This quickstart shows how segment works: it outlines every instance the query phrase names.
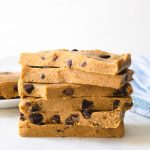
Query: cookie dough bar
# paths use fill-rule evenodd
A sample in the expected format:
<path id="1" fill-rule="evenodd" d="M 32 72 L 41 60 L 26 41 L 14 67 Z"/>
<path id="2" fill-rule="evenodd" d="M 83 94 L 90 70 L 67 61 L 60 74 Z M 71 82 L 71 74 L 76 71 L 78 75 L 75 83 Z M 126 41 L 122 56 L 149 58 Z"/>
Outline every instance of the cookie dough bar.
<path id="1" fill-rule="evenodd" d="M 118 55 L 99 50 L 83 50 L 79 51 L 75 50 L 71 51 L 62 49 L 63 50 L 45 51 L 37 53 L 22 53 L 20 59 L 20 64 L 24 66 L 44 66 L 64 68 L 67 67 L 76 69 L 87 72 L 98 73 L 115 75 L 120 73 L 125 70 L 130 66 L 131 62 L 131 58 L 130 54 L 126 54 Z"/>
<path id="2" fill-rule="evenodd" d="M 132 76 L 134 72 L 132 70 L 128 70 L 125 72 L 119 75 L 109 75 L 94 73 L 89 73 L 73 69 L 63 68 L 39 68 L 23 67 L 22 70 L 21 79 L 25 82 L 44 83 L 67 83 L 82 84 L 100 86 L 105 87 L 109 87 L 117 89 L 121 87 L 126 83 L 132 80 Z"/>
<path id="3" fill-rule="evenodd" d="M 117 128 L 124 118 L 124 112 L 120 107 L 112 111 L 93 111 L 85 109 L 86 110 L 78 111 L 59 111 L 53 112 L 55 111 L 45 111 L 27 112 L 26 113 L 22 112 L 21 111 L 21 115 L 20 119 L 22 120 L 22 118 L 31 122 L 31 123 L 39 125 L 40 124 L 44 124 L 48 123 L 55 124 L 74 125 L 89 126 L 99 126 L 105 128 Z"/>
<path id="4" fill-rule="evenodd" d="M 97 86 L 73 84 L 61 83 L 51 84 L 47 84 L 29 83 L 24 83 L 24 82 L 20 80 L 19 83 L 19 92 L 20 96 L 26 96 L 37 97 L 41 97 L 45 99 L 49 99 L 63 97 L 81 97 L 85 96 L 89 97 L 93 96 L 102 97 L 125 97 L 131 95 L 133 91 L 132 88 L 132 86 L 128 83 L 125 84 L 125 85 L 118 89 L 109 88 Z"/>
<path id="5" fill-rule="evenodd" d="M 28 121 L 20 121 L 19 124 L 19 134 L 24 137 L 93 137 L 110 138 L 114 137 L 118 138 L 123 136 L 124 134 L 124 125 L 123 121 L 117 128 L 104 128 L 97 126 L 79 126 L 77 125 L 69 126 L 61 124 L 51 124 L 37 125 L 33 124 Z"/>
<path id="6" fill-rule="evenodd" d="M 34 110 L 37 110 L 45 112 L 52 111 L 77 111 L 86 109 L 95 110 L 107 111 L 116 109 L 116 108 L 120 107 L 124 110 L 127 110 L 131 108 L 133 104 L 132 102 L 132 98 L 131 97 L 121 98 L 100 97 L 85 97 L 73 98 L 67 97 L 69 98 L 61 98 L 44 100 L 43 98 L 25 97 L 27 98 L 22 98 L 19 105 L 20 111 L 25 112 L 34 112 Z"/>
<path id="7" fill-rule="evenodd" d="M 7 72 L 1 72 L 0 75 L 0 100 L 8 99 L 17 98 L 18 98 L 19 94 L 18 93 L 18 85 L 19 73 Z"/>

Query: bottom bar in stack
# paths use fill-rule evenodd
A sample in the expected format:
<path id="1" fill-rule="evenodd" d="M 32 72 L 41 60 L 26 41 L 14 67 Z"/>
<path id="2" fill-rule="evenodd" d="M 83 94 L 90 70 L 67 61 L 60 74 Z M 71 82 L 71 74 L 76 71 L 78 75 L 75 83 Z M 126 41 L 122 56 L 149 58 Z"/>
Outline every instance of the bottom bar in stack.
<path id="1" fill-rule="evenodd" d="M 120 124 L 117 128 L 104 128 L 97 126 L 79 126 L 77 125 L 69 126 L 61 124 L 54 124 L 36 125 L 31 123 L 27 121 L 21 121 L 19 124 L 19 131 L 21 136 L 28 137 L 100 137 L 105 138 L 118 137 L 118 138 L 123 136 L 124 134 L 124 124 L 122 121 Z"/>
<path id="2" fill-rule="evenodd" d="M 49 112 L 42 111 L 34 112 L 30 112 L 23 110 L 21 111 L 20 116 L 20 121 L 19 125 L 20 133 L 21 136 L 69 136 L 90 137 L 119 137 L 123 136 L 124 132 L 124 129 L 123 122 L 125 110 L 120 107 L 118 107 L 118 108 L 112 111 L 94 111 L 90 110 L 72 111 L 61 112 L 55 111 L 57 112 L 51 111 L 53 112 L 47 111 Z"/>

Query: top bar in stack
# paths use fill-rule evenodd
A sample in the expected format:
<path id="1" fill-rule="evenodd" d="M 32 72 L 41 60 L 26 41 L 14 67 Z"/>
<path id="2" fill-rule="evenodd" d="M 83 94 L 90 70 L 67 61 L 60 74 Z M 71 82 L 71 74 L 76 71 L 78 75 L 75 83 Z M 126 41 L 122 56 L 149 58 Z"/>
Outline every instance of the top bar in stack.
<path id="1" fill-rule="evenodd" d="M 22 53 L 20 59 L 20 63 L 25 66 L 29 66 L 34 67 L 38 66 L 56 68 L 54 67 L 63 68 L 69 67 L 82 71 L 96 73 L 115 75 L 119 74 L 125 70 L 127 70 L 131 63 L 131 58 L 130 54 L 126 54 L 118 55 L 106 52 L 99 50 L 83 50 L 77 51 L 79 50 L 75 49 L 71 51 L 64 49 L 60 49 L 62 50 L 48 51 L 44 51 L 37 53 Z"/>

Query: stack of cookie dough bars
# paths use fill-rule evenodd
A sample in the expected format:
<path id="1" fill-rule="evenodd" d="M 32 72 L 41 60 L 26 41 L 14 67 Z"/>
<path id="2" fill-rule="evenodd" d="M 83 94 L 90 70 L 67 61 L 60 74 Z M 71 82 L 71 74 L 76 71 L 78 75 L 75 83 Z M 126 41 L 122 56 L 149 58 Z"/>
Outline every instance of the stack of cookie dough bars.
<path id="1" fill-rule="evenodd" d="M 18 83 L 19 77 L 19 73 L 15 72 L 0 72 L 0 100 L 6 100 L 10 99 L 8 100 L 19 98 L 18 89 Z"/>
<path id="2" fill-rule="evenodd" d="M 47 136 L 54 137 L 106 137 L 122 137 L 124 134 L 124 118 L 125 112 L 131 108 L 133 104 L 130 96 L 132 93 L 132 88 L 129 82 L 132 80 L 133 70 L 128 69 L 131 63 L 131 59 L 130 54 L 117 55 L 99 50 L 78 50 L 76 49 L 70 50 L 60 49 L 62 50 L 44 51 L 36 53 L 22 53 L 20 59 L 20 63 L 22 66 L 22 71 L 19 83 L 19 93 L 21 97 L 21 101 L 19 105 L 20 113 L 19 132 L 21 136 L 26 136 L 43 137 Z"/>

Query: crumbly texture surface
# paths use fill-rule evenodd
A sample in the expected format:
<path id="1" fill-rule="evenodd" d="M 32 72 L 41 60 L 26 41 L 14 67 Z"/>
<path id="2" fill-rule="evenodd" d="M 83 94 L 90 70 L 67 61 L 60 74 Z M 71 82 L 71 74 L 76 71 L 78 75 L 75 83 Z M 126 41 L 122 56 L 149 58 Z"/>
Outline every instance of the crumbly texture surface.
<path id="1" fill-rule="evenodd" d="M 39 68 L 23 67 L 22 70 L 21 79 L 25 82 L 44 83 L 69 83 L 82 84 L 99 86 L 104 87 L 108 87 L 117 89 L 121 87 L 127 83 L 128 82 L 132 80 L 132 76 L 134 72 L 132 70 L 128 70 L 125 72 L 119 75 L 110 75 L 95 73 L 89 73 L 81 71 L 75 69 L 63 68 Z"/>
<path id="2" fill-rule="evenodd" d="M 125 85 L 118 89 L 102 87 L 98 86 L 84 85 L 63 83 L 53 84 L 47 84 L 29 83 L 22 83 L 24 82 L 20 80 L 19 83 L 19 92 L 20 96 L 40 97 L 41 97 L 45 99 L 51 99 L 63 97 L 82 97 L 86 96 L 93 97 L 91 96 L 98 97 L 125 97 L 131 95 L 133 91 L 132 88 L 132 86 L 128 83 L 125 84 Z M 30 89 L 32 90 L 29 90 Z"/>
<path id="3" fill-rule="evenodd" d="M 20 64 L 26 66 L 41 66 L 58 67 L 63 68 L 67 67 L 77 69 L 83 71 L 96 73 L 109 74 L 114 75 L 118 74 L 129 67 L 131 63 L 131 58 L 130 54 L 126 54 L 118 55 L 99 50 L 81 50 L 79 51 L 75 50 L 71 51 L 64 49 L 60 49 L 62 50 L 46 51 L 45 51 L 37 53 L 22 53 L 20 59 Z"/>
<path id="4" fill-rule="evenodd" d="M 18 85 L 19 73 L 7 72 L 1 72 L 0 75 L 0 100 L 10 99 L 15 98 L 19 96 L 18 91 Z"/>
<path id="5" fill-rule="evenodd" d="M 98 137 L 105 138 L 118 137 L 118 138 L 123 136 L 124 134 L 124 125 L 123 121 L 117 128 L 102 128 L 98 126 L 93 126 L 95 127 L 89 126 L 79 126 L 77 125 L 69 126 L 61 124 L 54 124 L 36 125 L 31 123 L 27 121 L 20 121 L 19 124 L 19 134 L 24 137 Z"/>
<path id="6" fill-rule="evenodd" d="M 34 109 L 34 107 L 38 107 L 40 110 L 41 111 L 45 112 L 52 111 L 80 111 L 84 109 L 96 110 L 103 111 L 110 111 L 120 107 L 124 110 L 127 110 L 131 108 L 133 104 L 132 102 L 132 98 L 130 97 L 123 98 L 105 97 L 86 97 L 70 98 L 72 97 L 64 98 L 60 98 L 44 100 L 43 98 L 25 97 L 27 98 L 22 98 L 19 105 L 20 111 L 27 112 L 32 112 L 32 109 Z"/>
<path id="7" fill-rule="evenodd" d="M 32 123 L 37 125 L 49 123 L 54 124 L 74 125 L 89 126 L 99 126 L 103 128 L 117 128 L 124 118 L 124 112 L 126 111 L 123 111 L 119 108 L 118 108 L 113 111 L 92 111 L 88 110 L 78 111 L 45 111 L 27 112 L 21 112 L 21 115 L 23 115 L 25 120 L 27 120 Z"/>

